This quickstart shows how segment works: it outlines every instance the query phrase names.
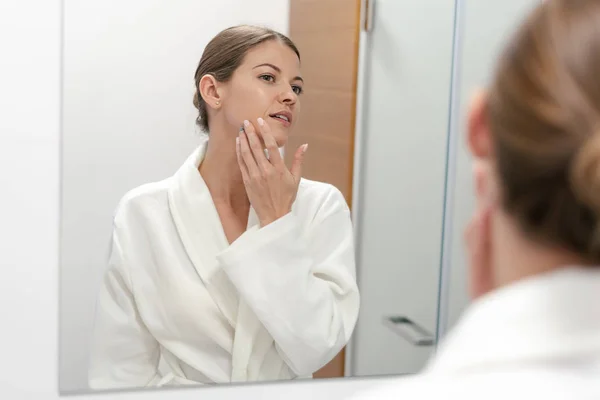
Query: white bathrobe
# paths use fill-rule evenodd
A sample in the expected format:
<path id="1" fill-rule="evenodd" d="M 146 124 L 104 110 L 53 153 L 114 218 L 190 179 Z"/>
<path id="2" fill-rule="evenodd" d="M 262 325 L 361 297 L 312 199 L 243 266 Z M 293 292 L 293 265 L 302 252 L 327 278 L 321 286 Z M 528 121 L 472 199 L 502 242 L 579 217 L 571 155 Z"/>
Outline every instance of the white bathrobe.
<path id="1" fill-rule="evenodd" d="M 566 268 L 523 280 L 484 296 L 468 307 L 458 324 L 443 341 L 437 352 L 422 373 L 382 383 L 380 387 L 368 389 L 349 398 L 354 400 L 431 399 L 488 399 L 519 400 L 523 399 L 563 400 L 600 399 L 600 269 Z"/>
<path id="2" fill-rule="evenodd" d="M 308 376 L 328 363 L 349 341 L 357 320 L 359 309 L 359 294 L 356 282 L 352 226 L 349 209 L 342 194 L 332 185 L 302 179 L 291 213 L 260 229 L 255 212 L 251 208 L 247 231 L 232 244 L 228 243 L 208 189 L 197 169 L 205 154 L 206 142 L 197 149 L 171 178 L 134 189 L 122 199 L 115 214 L 112 252 L 97 304 L 89 377 L 90 387 L 96 389 L 294 379 Z M 167 370 L 159 372 L 159 359 Z"/>

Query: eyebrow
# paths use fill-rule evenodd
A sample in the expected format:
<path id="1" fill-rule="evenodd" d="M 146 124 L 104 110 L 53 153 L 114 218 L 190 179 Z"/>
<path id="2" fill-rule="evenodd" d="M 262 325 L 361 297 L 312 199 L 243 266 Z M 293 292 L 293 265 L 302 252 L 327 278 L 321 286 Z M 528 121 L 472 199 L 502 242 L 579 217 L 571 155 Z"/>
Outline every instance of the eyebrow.
<path id="1" fill-rule="evenodd" d="M 278 67 L 272 64 L 268 63 L 265 63 L 257 65 L 252 69 L 255 69 L 263 66 L 267 66 L 275 70 L 280 73 L 281 73 L 281 69 Z M 292 80 L 298 80 L 304 83 L 303 77 L 297 76 Z"/>

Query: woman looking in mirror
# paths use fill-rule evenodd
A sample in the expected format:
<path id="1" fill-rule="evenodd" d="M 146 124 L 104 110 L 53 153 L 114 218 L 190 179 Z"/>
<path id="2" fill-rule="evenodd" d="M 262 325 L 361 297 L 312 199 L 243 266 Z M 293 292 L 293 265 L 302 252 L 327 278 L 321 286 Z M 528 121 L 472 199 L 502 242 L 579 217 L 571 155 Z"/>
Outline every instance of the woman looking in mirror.
<path id="1" fill-rule="evenodd" d="M 561 398 L 565 399 L 600 398 L 600 78 L 600 0 L 547 0 L 532 12 L 506 47 L 500 58 L 490 88 L 474 98 L 468 120 L 468 146 L 473 156 L 477 207 L 466 233 L 470 288 L 473 301 L 456 326 L 444 340 L 423 374 L 414 379 L 404 380 L 357 398 L 394 399 L 407 396 L 411 398 L 472 398 Z"/>
<path id="2" fill-rule="evenodd" d="M 289 38 L 272 30 L 250 26 L 239 26 L 223 30 L 207 45 L 195 73 L 196 94 L 193 103 L 199 111 L 198 125 L 209 135 L 170 179 L 137 187 L 122 198 L 115 215 L 111 258 L 98 299 L 89 378 L 91 388 L 116 388 L 158 386 L 169 384 L 202 384 L 306 378 L 329 362 L 348 343 L 359 313 L 359 295 L 356 283 L 352 227 L 349 209 L 341 192 L 331 185 L 300 178 L 305 145 L 296 150 L 294 163 L 288 170 L 280 153 L 299 117 L 303 81 L 301 77 L 299 51 Z"/>

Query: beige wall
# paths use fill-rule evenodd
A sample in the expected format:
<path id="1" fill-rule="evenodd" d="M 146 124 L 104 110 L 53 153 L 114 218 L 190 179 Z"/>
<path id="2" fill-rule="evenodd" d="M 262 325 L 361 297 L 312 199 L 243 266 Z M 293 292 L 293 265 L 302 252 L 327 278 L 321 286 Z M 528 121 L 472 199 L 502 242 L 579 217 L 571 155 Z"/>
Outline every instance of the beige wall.
<path id="1" fill-rule="evenodd" d="M 301 54 L 302 74 L 305 81 L 305 91 L 301 100 L 301 117 L 293 135 L 286 146 L 286 161 L 290 164 L 295 151 L 302 143 L 309 143 L 309 148 L 304 160 L 303 173 L 304 178 L 330 183 L 337 187 L 344 195 L 347 201 L 351 206 L 354 141 L 355 110 L 360 22 L 360 0 L 290 0 L 290 36 L 299 48 Z M 344 350 L 332 362 L 315 374 L 315 378 L 338 377 L 344 376 Z"/>

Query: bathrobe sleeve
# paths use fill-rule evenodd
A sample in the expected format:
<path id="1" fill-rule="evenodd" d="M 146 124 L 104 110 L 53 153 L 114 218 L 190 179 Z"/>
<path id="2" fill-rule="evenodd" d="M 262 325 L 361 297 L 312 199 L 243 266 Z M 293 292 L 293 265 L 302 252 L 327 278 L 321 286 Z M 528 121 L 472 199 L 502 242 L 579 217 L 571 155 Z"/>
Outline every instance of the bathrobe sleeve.
<path id="1" fill-rule="evenodd" d="M 90 387 L 94 389 L 105 389 L 150 386 L 156 385 L 161 379 L 158 372 L 158 365 L 160 352 L 158 344 L 144 325 L 138 313 L 132 292 L 132 285 L 122 247 L 126 236 L 116 225 L 113 233 L 112 246 L 108 269 L 105 274 L 102 283 L 96 306 L 96 315 L 91 350 L 91 361 L 88 378 Z"/>
<path id="2" fill-rule="evenodd" d="M 328 363 L 349 341 L 357 320 L 359 309 L 359 294 L 356 282 L 352 223 L 350 213 L 342 194 L 332 186 L 332 192 L 325 200 L 308 229 L 303 229 L 295 214 L 291 213 L 264 227 L 247 231 L 226 250 L 218 256 L 219 261 L 238 291 L 274 339 L 278 351 L 290 368 L 300 376 L 310 375 Z"/>

